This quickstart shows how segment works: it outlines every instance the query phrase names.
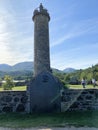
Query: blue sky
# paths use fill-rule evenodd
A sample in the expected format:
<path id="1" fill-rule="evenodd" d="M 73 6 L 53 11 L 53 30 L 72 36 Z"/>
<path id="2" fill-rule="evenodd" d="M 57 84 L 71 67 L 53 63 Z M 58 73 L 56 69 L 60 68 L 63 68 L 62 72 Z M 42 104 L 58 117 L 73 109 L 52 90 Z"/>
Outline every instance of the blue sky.
<path id="1" fill-rule="evenodd" d="M 72 67 L 78 69 L 83 69 L 96 64 L 98 63 L 98 0 L 15 0 L 0 0 L 0 64 L 5 63 L 12 65 L 13 65 L 19 62 L 28 61 L 33 61 L 33 39 L 34 31 L 33 33 L 34 25 L 32 19 L 32 17 L 34 9 L 38 7 L 40 3 L 43 3 L 43 6 L 48 9 L 51 19 L 49 23 L 50 39 L 50 48 L 51 66 L 55 68 L 63 70 L 64 69 L 68 67 Z"/>

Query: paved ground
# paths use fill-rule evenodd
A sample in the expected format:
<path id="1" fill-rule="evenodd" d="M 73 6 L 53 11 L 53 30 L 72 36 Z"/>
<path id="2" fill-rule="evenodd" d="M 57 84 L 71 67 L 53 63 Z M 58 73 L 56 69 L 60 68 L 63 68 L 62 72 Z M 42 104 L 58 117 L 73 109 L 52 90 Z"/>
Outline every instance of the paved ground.
<path id="1" fill-rule="evenodd" d="M 83 127 L 77 128 L 73 127 L 69 127 L 59 128 L 4 128 L 0 127 L 0 130 L 98 130 L 98 128 L 94 128 L 92 127 L 93 128 Z"/>

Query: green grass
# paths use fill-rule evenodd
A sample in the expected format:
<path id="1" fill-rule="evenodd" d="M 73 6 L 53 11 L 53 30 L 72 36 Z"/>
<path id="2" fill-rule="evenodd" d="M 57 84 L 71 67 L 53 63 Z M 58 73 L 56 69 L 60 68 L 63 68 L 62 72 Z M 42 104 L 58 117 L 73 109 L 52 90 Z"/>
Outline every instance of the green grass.
<path id="1" fill-rule="evenodd" d="M 0 126 L 3 127 L 8 127 L 15 128 L 19 127 L 22 128 L 22 127 L 24 128 L 45 126 L 48 127 L 57 127 L 74 126 L 79 127 L 84 126 L 93 127 L 97 127 L 98 129 L 98 111 L 90 111 L 80 112 L 76 111 L 78 112 L 69 112 L 54 114 L 16 114 L 18 113 L 10 114 L 12 113 L 8 114 L 4 114 L 0 115 Z"/>
<path id="2" fill-rule="evenodd" d="M 26 86 L 16 86 L 18 87 L 13 87 L 12 90 L 15 91 L 25 91 L 26 90 Z M 0 87 L 0 91 L 4 91 L 2 87 Z"/>
<path id="3" fill-rule="evenodd" d="M 14 91 L 25 91 L 27 87 L 28 86 L 18 86 L 11 89 Z M 70 85 L 69 83 L 68 88 L 73 89 L 83 89 L 82 85 Z M 93 89 L 93 86 L 91 85 L 86 85 L 86 89 Z M 0 91 L 4 91 L 2 87 L 0 87 Z M 96 88 L 97 90 L 98 86 L 94 88 Z"/>
<path id="4" fill-rule="evenodd" d="M 67 86 L 71 89 L 83 89 L 82 85 L 69 85 Z M 86 85 L 86 89 L 93 89 L 94 88 L 93 85 Z M 97 90 L 98 86 L 95 87 Z"/>
<path id="5" fill-rule="evenodd" d="M 15 87 L 11 90 L 18 91 L 25 91 L 27 87 L 28 86 L 18 86 L 16 87 Z"/>

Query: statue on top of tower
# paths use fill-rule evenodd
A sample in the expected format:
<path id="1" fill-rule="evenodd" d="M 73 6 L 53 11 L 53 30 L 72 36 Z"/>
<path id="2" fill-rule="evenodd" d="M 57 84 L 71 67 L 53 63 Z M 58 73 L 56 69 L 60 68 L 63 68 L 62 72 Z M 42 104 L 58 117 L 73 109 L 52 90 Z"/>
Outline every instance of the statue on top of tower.
<path id="1" fill-rule="evenodd" d="M 34 21 L 34 17 L 37 15 L 41 15 L 40 14 L 47 16 L 48 16 L 50 22 L 50 17 L 48 12 L 47 9 L 44 8 L 41 2 L 40 5 L 40 6 L 34 10 L 33 17 L 32 18 Z"/>
<path id="2" fill-rule="evenodd" d="M 43 7 L 42 2 L 39 7 L 41 13 L 43 11 Z"/>

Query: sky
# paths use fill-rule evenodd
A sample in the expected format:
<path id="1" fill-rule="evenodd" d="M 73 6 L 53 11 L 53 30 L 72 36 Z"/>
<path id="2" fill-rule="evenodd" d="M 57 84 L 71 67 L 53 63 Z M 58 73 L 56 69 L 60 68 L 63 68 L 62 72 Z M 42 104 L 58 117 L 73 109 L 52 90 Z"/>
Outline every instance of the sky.
<path id="1" fill-rule="evenodd" d="M 34 51 L 33 52 L 34 44 L 34 24 L 32 20 L 33 12 L 37 7 L 39 7 L 40 3 L 44 4 L 43 5 L 48 11 L 50 15 L 51 19 L 49 23 L 50 49 L 50 53 L 51 67 L 56 68 L 62 70 L 66 68 L 71 67 L 77 69 L 84 69 L 92 66 L 98 63 L 98 0 L 0 0 L 0 64 L 7 63 L 5 64 L 13 65 L 19 62 L 29 61 L 33 61 Z"/>

